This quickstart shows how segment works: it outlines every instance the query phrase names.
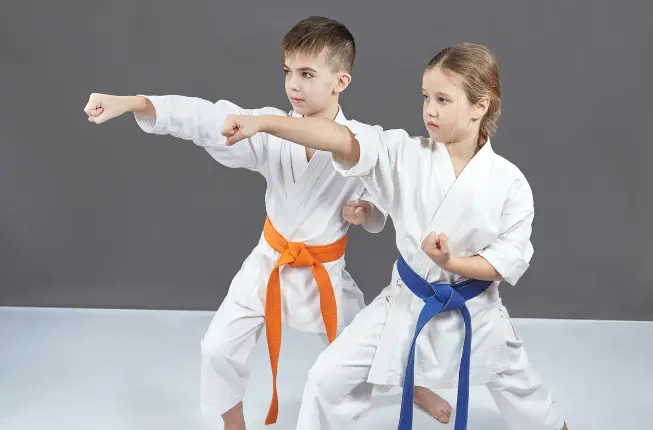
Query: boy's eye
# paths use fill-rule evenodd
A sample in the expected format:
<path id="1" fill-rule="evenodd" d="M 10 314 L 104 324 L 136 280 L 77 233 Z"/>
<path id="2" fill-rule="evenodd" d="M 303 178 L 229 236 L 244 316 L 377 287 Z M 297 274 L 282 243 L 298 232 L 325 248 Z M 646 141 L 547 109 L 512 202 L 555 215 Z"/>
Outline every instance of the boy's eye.
<path id="1" fill-rule="evenodd" d="M 314 76 L 311 73 L 305 72 L 303 73 L 303 77 L 307 78 L 311 78 Z"/>
<path id="2" fill-rule="evenodd" d="M 288 75 L 290 72 L 288 69 L 284 69 L 284 74 Z"/>
<path id="3" fill-rule="evenodd" d="M 429 100 L 429 96 L 424 94 L 423 93 L 423 97 L 425 101 L 428 101 Z"/>

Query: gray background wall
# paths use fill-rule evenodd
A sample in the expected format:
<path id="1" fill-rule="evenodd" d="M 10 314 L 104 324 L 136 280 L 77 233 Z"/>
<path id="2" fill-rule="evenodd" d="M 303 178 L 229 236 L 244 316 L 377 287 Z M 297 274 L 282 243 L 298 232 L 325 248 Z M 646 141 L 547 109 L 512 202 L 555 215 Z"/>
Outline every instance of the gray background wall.
<path id="1" fill-rule="evenodd" d="M 278 44 L 284 33 L 300 18 L 315 14 L 333 17 L 347 24 L 356 37 L 359 51 L 353 82 L 341 101 L 346 116 L 422 135 L 420 81 L 424 64 L 441 48 L 458 41 L 486 43 L 499 57 L 505 106 L 494 145 L 497 150 L 520 166 L 531 182 L 536 200 L 533 266 L 516 288 L 503 287 L 504 297 L 513 316 L 649 320 L 653 318 L 653 198 L 649 170 L 653 157 L 650 127 L 653 8 L 650 2 L 638 1 L 519 2 L 501 1 L 412 2 L 275 0 L 164 2 L 151 0 L 100 2 L 70 0 L 63 2 L 4 1 L 0 22 L 0 305 L 216 309 L 238 268 L 257 240 L 264 216 L 264 180 L 252 172 L 226 169 L 190 142 L 142 134 L 129 116 L 98 127 L 88 124 L 82 110 L 91 91 L 121 94 L 182 94 L 216 100 L 223 97 L 246 107 L 274 106 L 287 108 Z M 391 223 L 380 236 L 352 230 L 347 264 L 369 300 L 388 282 L 395 250 Z"/>

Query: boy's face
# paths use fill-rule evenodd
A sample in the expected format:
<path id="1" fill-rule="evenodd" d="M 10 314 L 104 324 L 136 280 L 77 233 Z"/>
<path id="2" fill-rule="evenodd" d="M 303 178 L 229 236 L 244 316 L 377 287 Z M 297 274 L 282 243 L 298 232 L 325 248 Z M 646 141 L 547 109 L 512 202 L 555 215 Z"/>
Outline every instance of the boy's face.
<path id="1" fill-rule="evenodd" d="M 294 111 L 303 116 L 316 116 L 323 112 L 328 110 L 338 103 L 338 94 L 344 90 L 351 79 L 350 75 L 343 71 L 336 71 L 327 61 L 327 50 L 325 49 L 318 55 L 311 55 L 300 53 L 292 53 L 287 55 L 284 62 L 285 84 L 286 93 Z"/>

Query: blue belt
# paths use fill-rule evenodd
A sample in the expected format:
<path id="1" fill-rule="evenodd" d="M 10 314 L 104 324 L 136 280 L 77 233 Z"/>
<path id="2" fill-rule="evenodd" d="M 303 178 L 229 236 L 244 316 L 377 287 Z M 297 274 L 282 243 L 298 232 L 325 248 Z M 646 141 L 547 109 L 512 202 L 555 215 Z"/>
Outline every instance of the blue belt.
<path id="1" fill-rule="evenodd" d="M 465 328 L 465 334 L 459 373 L 459 380 L 455 424 L 454 430 L 466 430 L 468 415 L 469 381 L 471 346 L 472 331 L 471 326 L 471 317 L 465 302 L 481 294 L 491 285 L 492 281 L 469 280 L 455 285 L 445 284 L 430 284 L 411 269 L 401 256 L 397 263 L 398 272 L 404 284 L 417 296 L 425 301 L 425 305 L 419 315 L 407 363 L 404 381 L 400 417 L 398 430 L 412 430 L 413 413 L 414 367 L 415 347 L 417 338 L 423 327 L 437 314 L 448 311 L 459 310 L 463 317 Z"/>

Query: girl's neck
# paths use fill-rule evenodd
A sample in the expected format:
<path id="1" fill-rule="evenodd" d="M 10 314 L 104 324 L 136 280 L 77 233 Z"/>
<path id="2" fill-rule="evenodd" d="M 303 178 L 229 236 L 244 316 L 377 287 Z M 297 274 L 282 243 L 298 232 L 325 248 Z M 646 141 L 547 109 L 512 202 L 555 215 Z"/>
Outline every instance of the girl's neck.
<path id="1" fill-rule="evenodd" d="M 469 161 L 475 155 L 478 144 L 478 134 L 476 133 L 467 138 L 463 140 L 444 144 L 448 151 L 451 158 L 456 161 L 465 163 Z"/>

